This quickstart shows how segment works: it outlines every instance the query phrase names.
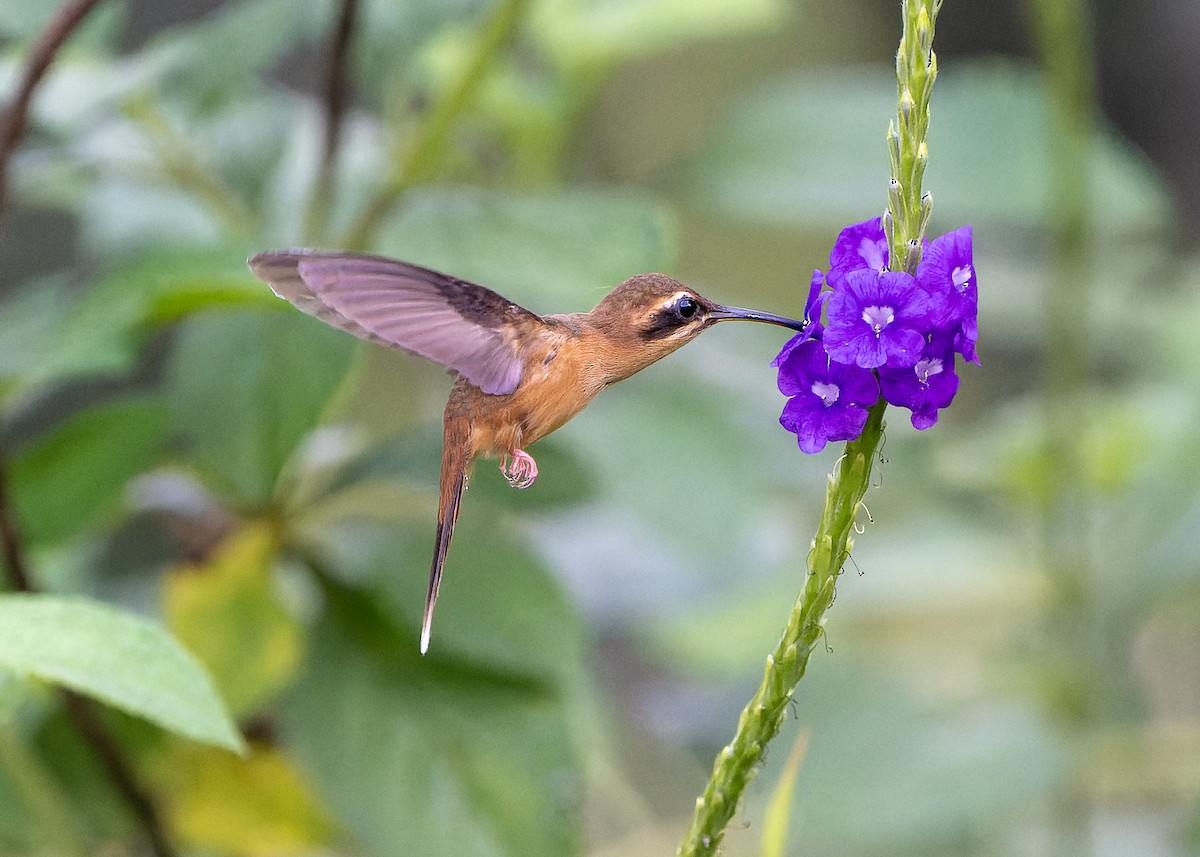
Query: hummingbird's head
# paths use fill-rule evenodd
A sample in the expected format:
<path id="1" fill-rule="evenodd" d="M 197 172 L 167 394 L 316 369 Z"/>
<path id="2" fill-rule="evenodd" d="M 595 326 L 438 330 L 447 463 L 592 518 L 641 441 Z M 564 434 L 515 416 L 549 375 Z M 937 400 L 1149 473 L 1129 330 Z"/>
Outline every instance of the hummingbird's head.
<path id="1" fill-rule="evenodd" d="M 746 320 L 770 323 L 801 330 L 805 323 L 780 316 L 716 304 L 680 282 L 662 274 L 649 273 L 635 276 L 619 285 L 603 299 L 589 315 L 596 328 L 604 332 L 629 365 L 618 374 L 623 378 L 658 360 L 690 341 L 717 321 Z"/>
<path id="2" fill-rule="evenodd" d="M 772 314 L 716 304 L 680 282 L 662 274 L 649 273 L 635 276 L 619 285 L 600 302 L 591 314 L 597 325 L 614 334 L 620 334 L 649 343 L 673 343 L 675 348 L 689 341 L 717 321 L 740 320 L 765 322 L 800 330 L 805 326 L 803 322 Z"/>

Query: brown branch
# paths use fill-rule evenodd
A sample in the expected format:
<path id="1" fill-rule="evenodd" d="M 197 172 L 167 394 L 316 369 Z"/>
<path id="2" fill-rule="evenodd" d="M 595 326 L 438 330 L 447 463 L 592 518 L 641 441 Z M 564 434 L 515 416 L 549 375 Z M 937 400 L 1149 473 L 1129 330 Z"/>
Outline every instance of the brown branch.
<path id="1" fill-rule="evenodd" d="M 59 688 L 59 697 L 69 720 L 99 761 L 110 781 L 143 830 L 156 857 L 175 857 L 176 851 L 166 834 L 156 807 L 138 783 L 121 748 L 108 728 L 98 715 L 94 704 L 88 699 L 69 689 Z"/>
<path id="2" fill-rule="evenodd" d="M 57 8 L 49 22 L 32 47 L 12 100 L 0 116 L 0 217 L 4 210 L 7 187 L 7 170 L 10 159 L 26 130 L 29 109 L 34 93 L 61 46 L 99 0 L 69 0 Z"/>
<path id="3" fill-rule="evenodd" d="M 323 147 L 305 223 L 305 234 L 308 243 L 319 242 L 327 227 L 332 201 L 337 153 L 340 145 L 347 100 L 347 63 L 357 20 L 358 0 L 342 0 L 340 16 L 332 41 L 326 69 L 324 100 L 325 106 Z"/>
<path id="4" fill-rule="evenodd" d="M 3 557 L 10 585 L 13 590 L 21 592 L 36 591 L 31 579 L 15 511 L 9 502 L 10 494 L 7 482 L 7 471 L 4 462 L 0 459 L 0 553 Z"/>

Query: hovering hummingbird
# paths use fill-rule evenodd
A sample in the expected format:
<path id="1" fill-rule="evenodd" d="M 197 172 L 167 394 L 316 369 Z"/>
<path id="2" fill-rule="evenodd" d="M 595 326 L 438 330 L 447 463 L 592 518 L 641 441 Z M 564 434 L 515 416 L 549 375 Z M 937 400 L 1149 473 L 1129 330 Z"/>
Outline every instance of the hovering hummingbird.
<path id="1" fill-rule="evenodd" d="M 480 454 L 499 458 L 502 475 L 516 488 L 529 488 L 538 476 L 537 464 L 524 448 L 568 422 L 606 387 L 639 372 L 689 342 L 716 322 L 728 320 L 758 321 L 801 330 L 804 322 L 772 314 L 716 304 L 674 279 L 659 273 L 638 274 L 617 286 L 589 312 L 538 316 L 484 287 L 422 267 L 379 256 L 342 252 L 286 250 L 259 254 L 247 261 L 254 274 L 303 312 L 361 338 L 438 362 L 457 372 L 444 413 L 444 438 L 437 531 L 420 641 L 422 655 L 428 650 L 432 617 L 449 544 L 472 463 Z"/>

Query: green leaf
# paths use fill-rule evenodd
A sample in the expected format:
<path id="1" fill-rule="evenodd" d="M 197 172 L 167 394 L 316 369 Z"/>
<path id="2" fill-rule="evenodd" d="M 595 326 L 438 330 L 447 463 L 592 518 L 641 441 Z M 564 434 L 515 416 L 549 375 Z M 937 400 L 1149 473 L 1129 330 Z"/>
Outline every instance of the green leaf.
<path id="1" fill-rule="evenodd" d="M 485 683 L 441 683 L 437 661 L 381 655 L 354 644 L 329 622 L 317 631 L 306 676 L 285 719 L 285 730 L 326 800 L 356 841 L 357 848 L 378 857 L 420 854 L 430 857 L 515 857 L 533 854 L 569 855 L 576 852 L 575 791 L 580 773 L 572 746 L 569 713 L 563 696 L 523 692 Z M 371 621 L 361 615 L 355 623 Z"/>
<path id="2" fill-rule="evenodd" d="M 498 673 L 518 674 L 544 680 L 570 678 L 579 664 L 579 620 L 558 584 L 528 549 L 526 537 L 506 514 L 521 511 L 523 497 L 507 487 L 498 471 L 477 473 L 464 503 L 447 561 L 435 620 L 431 653 L 422 663 L 439 663 L 443 657 L 469 660 Z M 384 611 L 389 632 L 379 645 L 398 658 L 397 652 L 415 656 L 430 562 L 436 514 L 435 484 L 427 488 L 424 514 L 410 513 L 405 519 L 380 520 L 386 509 L 370 517 L 323 519 L 319 515 L 303 520 L 304 528 L 293 535 L 332 566 L 327 571 L 339 580 L 377 580 L 370 597 L 383 601 L 375 610 Z M 505 485 L 503 506 L 475 489 L 485 480 Z M 370 608 L 365 604 L 345 609 L 355 615 Z"/>
<path id="3" fill-rule="evenodd" d="M 279 306 L 278 300 L 246 270 L 243 249 L 224 245 L 216 248 L 161 248 L 140 254 L 134 261 L 110 271 L 79 297 L 56 280 L 43 279 L 31 283 L 2 307 L 5 323 L 0 329 L 0 401 L 11 405 L 33 397 L 55 385 L 75 378 L 120 375 L 129 370 L 152 331 L 199 310 L 233 306 Z"/>
<path id="4" fill-rule="evenodd" d="M 364 852 L 373 854 L 480 855 L 571 854 L 577 845 L 571 788 L 579 776 L 577 724 L 588 720 L 572 708 L 584 673 L 580 623 L 557 584 L 526 548 L 524 537 L 486 492 L 474 490 L 483 482 L 504 483 L 492 467 L 476 475 L 457 526 L 428 656 L 418 654 L 418 632 L 432 546 L 436 495 L 431 484 L 426 491 L 426 514 L 381 524 L 341 519 L 322 529 L 314 520 L 301 537 L 308 550 L 330 564 L 318 574 L 327 615 L 310 642 L 305 674 L 292 691 L 284 729 L 329 804 Z M 505 488 L 505 507 L 521 508 L 522 495 Z M 402 470 L 405 454 L 397 462 L 375 464 Z M 368 589 L 360 582 L 371 574 L 377 583 Z M 365 474 L 352 484 L 367 484 Z"/>
<path id="5" fill-rule="evenodd" d="M 61 685 L 137 715 L 185 737 L 240 752 L 243 743 L 203 668 L 159 626 L 145 619 L 96 602 L 39 595 L 0 595 L 0 668 Z"/>
<path id="6" fill-rule="evenodd" d="M 794 75 L 772 81 L 739 99 L 720 123 L 693 163 L 679 176 L 681 187 L 693 204 L 740 219 L 792 226 L 798 223 L 853 222 L 881 212 L 887 201 L 888 162 L 885 141 L 887 118 L 895 114 L 895 83 L 888 70 L 880 68 Z M 936 217 L 950 223 L 996 220 L 1035 228 L 1049 217 L 1048 107 L 1042 81 L 1030 66 L 995 63 L 961 64 L 939 77 L 929 136 L 931 158 L 923 186 L 934 194 Z M 1145 162 L 1107 130 L 1097 126 L 1093 143 L 1095 216 L 1104 228 L 1144 228 L 1147 222 L 1163 222 L 1168 212 L 1167 198 Z"/>
<path id="7" fill-rule="evenodd" d="M 356 339 L 296 312 L 238 312 L 198 315 L 184 322 L 167 368 L 168 399 L 176 432 L 182 437 L 189 460 L 214 479 L 217 486 L 239 504 L 257 506 L 269 501 L 280 471 L 303 437 L 316 426 L 328 400 L 349 367 Z"/>
<path id="8" fill-rule="evenodd" d="M 12 466 L 12 483 L 16 506 L 25 536 L 32 542 L 56 542 L 83 530 L 109 511 L 129 479 L 153 465 L 166 440 L 167 416 L 164 407 L 154 400 L 138 399 L 110 403 L 84 411 L 49 433 L 30 449 L 14 459 Z"/>
<path id="9" fill-rule="evenodd" d="M 200 310 L 250 305 L 276 306 L 274 295 L 249 273 L 242 249 L 227 244 L 213 248 L 161 247 L 138 255 L 135 260 L 112 271 L 95 284 L 81 299 L 73 313 L 65 335 L 74 339 L 89 337 L 109 341 L 112 353 L 121 353 L 126 363 L 130 361 L 149 333 L 158 327 Z"/>
<path id="10" fill-rule="evenodd" d="M 521 496 L 509 489 L 498 472 L 478 473 L 472 484 L 491 479 L 507 491 L 502 506 L 488 506 L 472 497 L 465 497 L 445 568 L 434 625 L 432 651 L 461 654 L 498 669 L 527 671 L 558 678 L 569 676 L 579 657 L 579 620 L 555 579 L 539 564 L 518 527 L 501 510 L 514 514 L 522 510 Z M 388 565 L 389 592 L 410 628 L 419 627 L 433 540 L 432 515 L 427 523 L 417 526 L 405 546 L 409 549 Z"/>
<path id="11" fill-rule="evenodd" d="M 86 371 L 89 367 L 89 360 L 75 361 L 74 366 L 63 352 L 60 330 L 74 302 L 73 297 L 64 284 L 55 280 L 39 280 L 29 283 L 0 306 L 4 321 L 0 328 L 0 405 L 15 407 L 35 392 L 39 383 L 75 371 Z"/>
<path id="12" fill-rule="evenodd" d="M 382 245 L 398 256 L 489 286 L 535 311 L 560 312 L 590 309 L 608 290 L 633 274 L 669 268 L 674 256 L 673 222 L 665 210 L 643 197 L 595 191 L 523 195 L 468 189 L 430 189 L 412 193 L 400 216 L 390 226 Z"/>

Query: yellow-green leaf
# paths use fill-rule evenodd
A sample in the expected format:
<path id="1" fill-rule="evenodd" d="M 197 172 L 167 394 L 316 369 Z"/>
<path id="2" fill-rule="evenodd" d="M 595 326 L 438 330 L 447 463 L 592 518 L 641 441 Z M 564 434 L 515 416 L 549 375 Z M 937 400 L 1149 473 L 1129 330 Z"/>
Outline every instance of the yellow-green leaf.
<path id="1" fill-rule="evenodd" d="M 178 752 L 169 754 L 158 774 L 171 799 L 166 808 L 172 830 L 181 842 L 201 850 L 241 857 L 264 857 L 315 852 L 326 844 L 332 829 L 327 812 L 319 805 L 301 773 L 277 749 L 254 745 L 245 759 L 192 747 L 180 747 Z"/>
<path id="2" fill-rule="evenodd" d="M 762 845 L 762 857 L 785 857 L 790 816 L 795 782 L 808 745 L 808 734 L 807 730 L 799 735 L 794 743 L 779 781 L 772 793 L 765 812 Z"/>
<path id="3" fill-rule="evenodd" d="M 278 546 L 270 529 L 265 523 L 251 523 L 228 538 L 205 564 L 178 568 L 167 575 L 164 584 L 165 611 L 170 627 L 184 644 L 207 666 L 230 709 L 238 716 L 253 712 L 291 681 L 300 660 L 302 641 L 301 628 L 282 603 L 273 583 L 272 564 Z"/>

